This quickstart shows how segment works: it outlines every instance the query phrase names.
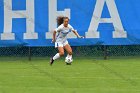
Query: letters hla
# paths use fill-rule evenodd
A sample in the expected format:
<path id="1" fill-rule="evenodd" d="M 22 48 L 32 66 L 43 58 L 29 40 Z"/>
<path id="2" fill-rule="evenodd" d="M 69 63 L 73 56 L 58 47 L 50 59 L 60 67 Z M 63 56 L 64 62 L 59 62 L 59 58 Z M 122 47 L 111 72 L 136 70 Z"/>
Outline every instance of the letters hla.
<path id="1" fill-rule="evenodd" d="M 86 38 L 100 38 L 100 34 L 97 30 L 99 26 L 99 23 L 112 23 L 114 27 L 115 31 L 113 31 L 113 38 L 127 38 L 127 34 L 123 27 L 120 17 L 118 12 L 117 7 L 114 0 L 96 0 L 95 8 L 93 12 L 93 13 L 89 27 L 88 31 L 86 32 L 85 33 Z M 26 39 L 38 39 L 38 34 L 39 33 L 35 32 L 35 4 L 34 0 L 26 0 L 26 10 L 22 10 L 16 11 L 12 10 L 12 0 L 4 0 L 4 30 L 2 34 L 1 35 L 1 40 L 15 40 L 15 33 L 12 32 L 12 19 L 15 18 L 26 18 L 26 33 L 23 34 L 23 38 Z M 57 26 L 56 20 L 57 16 L 68 16 L 69 18 L 71 17 L 70 15 L 72 14 L 70 9 L 64 9 L 64 11 L 57 11 L 57 0 L 48 0 L 49 4 L 49 20 L 48 31 L 50 32 L 46 32 L 46 39 L 51 39 L 52 37 L 52 32 Z M 111 18 L 101 18 L 101 16 L 105 2 L 107 5 L 107 7 L 109 11 Z M 70 33 L 68 37 L 71 38 L 76 38 L 74 34 L 72 33 Z"/>

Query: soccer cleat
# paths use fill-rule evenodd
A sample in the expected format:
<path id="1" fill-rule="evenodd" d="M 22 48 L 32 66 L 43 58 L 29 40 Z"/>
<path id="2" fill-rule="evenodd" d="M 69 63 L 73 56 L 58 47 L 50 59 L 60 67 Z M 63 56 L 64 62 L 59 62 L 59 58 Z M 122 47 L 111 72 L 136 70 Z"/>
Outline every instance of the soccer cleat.
<path id="1" fill-rule="evenodd" d="M 51 67 L 54 62 L 53 58 L 50 58 L 50 63 Z"/>

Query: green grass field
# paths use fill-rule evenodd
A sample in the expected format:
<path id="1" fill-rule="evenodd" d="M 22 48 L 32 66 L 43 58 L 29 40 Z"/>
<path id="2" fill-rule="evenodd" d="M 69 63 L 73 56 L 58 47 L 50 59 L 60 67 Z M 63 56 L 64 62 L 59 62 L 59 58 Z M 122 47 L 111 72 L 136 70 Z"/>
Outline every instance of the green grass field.
<path id="1" fill-rule="evenodd" d="M 28 61 L 27 58 L 9 58 L 1 57 L 0 60 L 0 93 L 140 93 L 140 58 L 138 57 L 127 57 L 117 58 L 119 57 L 108 59 L 110 60 L 105 60 L 98 58 L 76 58 L 74 59 L 74 63 L 71 65 L 65 65 L 65 64 L 62 59 L 58 60 L 52 67 L 48 64 L 49 60 L 48 58 L 33 58 L 32 61 Z"/>

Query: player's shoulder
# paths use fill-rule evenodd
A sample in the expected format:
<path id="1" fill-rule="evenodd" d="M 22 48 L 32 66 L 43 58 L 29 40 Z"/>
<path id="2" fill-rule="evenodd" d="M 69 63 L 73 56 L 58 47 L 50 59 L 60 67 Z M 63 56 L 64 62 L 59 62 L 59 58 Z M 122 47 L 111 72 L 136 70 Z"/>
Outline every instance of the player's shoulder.
<path id="1" fill-rule="evenodd" d="M 58 25 L 58 28 L 63 28 L 64 26 L 62 23 L 59 27 Z"/>
<path id="2" fill-rule="evenodd" d="M 69 28 L 73 28 L 69 23 L 68 26 Z"/>
<path id="3" fill-rule="evenodd" d="M 63 28 L 63 24 L 62 24 L 56 28 L 55 31 L 61 31 Z"/>

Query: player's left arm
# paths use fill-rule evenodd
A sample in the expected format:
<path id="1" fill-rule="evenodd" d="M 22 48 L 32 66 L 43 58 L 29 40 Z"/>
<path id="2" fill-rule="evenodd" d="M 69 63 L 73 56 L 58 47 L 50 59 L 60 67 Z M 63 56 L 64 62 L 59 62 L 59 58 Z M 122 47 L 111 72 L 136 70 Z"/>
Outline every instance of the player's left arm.
<path id="1" fill-rule="evenodd" d="M 80 36 L 76 30 L 72 30 L 73 33 L 79 38 L 84 38 L 84 36 Z"/>
<path id="2" fill-rule="evenodd" d="M 75 30 L 70 24 L 68 25 L 71 31 L 79 38 L 84 38 L 84 36 L 80 36 L 77 31 L 78 30 Z"/>

